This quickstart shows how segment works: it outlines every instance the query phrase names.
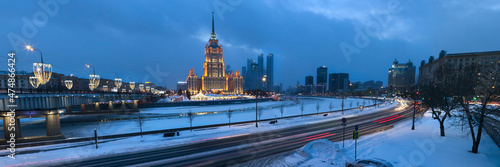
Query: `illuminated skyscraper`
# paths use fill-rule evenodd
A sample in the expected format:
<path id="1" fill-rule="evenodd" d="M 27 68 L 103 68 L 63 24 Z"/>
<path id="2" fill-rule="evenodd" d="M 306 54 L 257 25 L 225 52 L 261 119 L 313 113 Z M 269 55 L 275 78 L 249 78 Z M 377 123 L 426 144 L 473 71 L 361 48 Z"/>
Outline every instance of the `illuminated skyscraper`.
<path id="1" fill-rule="evenodd" d="M 217 93 L 221 92 L 236 93 L 242 93 L 242 85 L 243 78 L 237 70 L 237 76 L 232 73 L 230 75 L 226 75 L 225 70 L 225 64 L 223 60 L 223 50 L 222 45 L 218 45 L 218 40 L 216 37 L 214 25 L 214 16 L 212 12 L 212 31 L 211 36 L 208 43 L 205 47 L 205 53 L 204 72 L 201 78 L 201 90 L 207 92 Z M 190 91 L 196 88 L 194 84 L 187 84 Z M 194 78 L 190 71 L 190 74 L 187 79 L 189 83 L 190 77 L 193 81 L 195 77 Z M 233 84 L 242 84 L 240 85 L 229 85 L 230 83 Z M 232 82 L 233 78 L 238 81 Z M 240 89 L 241 87 L 241 91 L 237 90 L 235 89 Z M 233 88 L 231 91 L 229 87 Z"/>
<path id="2" fill-rule="evenodd" d="M 267 85 L 267 91 L 269 92 L 274 91 L 273 87 L 274 81 L 274 58 L 273 54 L 269 53 L 269 55 L 267 57 L 267 81 L 266 79 Z"/>
<path id="3" fill-rule="evenodd" d="M 317 85 L 316 91 L 318 94 L 322 94 L 326 93 L 327 83 L 327 68 L 326 66 L 322 66 L 317 68 L 317 78 L 316 87 Z"/>

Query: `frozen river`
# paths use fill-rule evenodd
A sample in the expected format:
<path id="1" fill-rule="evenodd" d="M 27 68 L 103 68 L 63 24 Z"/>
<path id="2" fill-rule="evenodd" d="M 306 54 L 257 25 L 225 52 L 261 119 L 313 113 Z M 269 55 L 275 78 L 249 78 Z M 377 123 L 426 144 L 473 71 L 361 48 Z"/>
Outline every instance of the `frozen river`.
<path id="1" fill-rule="evenodd" d="M 110 114 L 92 115 L 81 115 L 61 116 L 61 129 L 63 134 L 67 137 L 89 137 L 93 136 L 93 130 L 97 129 L 99 135 L 105 135 L 140 132 L 138 117 L 140 116 L 142 121 L 143 131 L 147 131 L 185 127 L 189 127 L 189 122 L 186 114 L 190 111 L 198 114 L 193 121 L 193 126 L 227 123 L 229 121 L 225 111 L 230 110 L 235 111 L 230 122 L 238 122 L 255 120 L 255 103 L 246 103 L 244 104 L 216 105 L 208 106 L 192 106 L 170 107 L 141 109 L 140 113 L 132 113 L 125 115 Z M 340 110 L 342 99 L 311 97 L 309 98 L 300 98 L 300 102 L 290 101 L 271 101 L 258 103 L 258 106 L 263 108 L 262 119 L 275 118 L 281 117 L 280 106 L 284 105 L 284 111 L 283 116 L 301 115 L 301 103 L 304 103 L 304 114 L 314 113 L 318 112 L 316 108 L 319 103 L 319 112 L 330 111 L 330 104 L 332 104 L 332 110 Z M 44 118 L 21 119 L 22 131 L 23 137 L 32 136 L 40 136 L 45 135 L 46 131 L 45 129 Z M 344 101 L 344 108 L 354 108 L 362 104 L 369 105 L 374 103 L 370 100 L 354 99 L 349 98 Z M 0 134 L 3 139 L 3 130 Z"/>

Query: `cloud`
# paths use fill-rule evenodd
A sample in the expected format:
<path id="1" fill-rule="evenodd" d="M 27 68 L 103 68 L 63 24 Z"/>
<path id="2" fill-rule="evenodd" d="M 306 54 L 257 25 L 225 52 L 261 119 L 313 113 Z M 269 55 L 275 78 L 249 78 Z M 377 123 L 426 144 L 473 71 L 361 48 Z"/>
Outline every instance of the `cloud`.
<path id="1" fill-rule="evenodd" d="M 373 22 L 379 22 L 377 18 L 385 18 L 388 13 L 390 15 L 387 24 L 381 25 L 380 31 L 377 35 L 380 40 L 398 38 L 404 38 L 409 39 L 409 37 L 401 36 L 410 30 L 411 21 L 405 19 L 400 16 L 401 10 L 404 9 L 398 1 L 383 1 L 379 0 L 371 1 L 355 1 L 349 0 L 327 1 L 314 0 L 306 1 L 295 1 L 289 0 L 279 4 L 284 6 L 291 11 L 311 13 L 323 16 L 329 20 L 344 21 L 349 21 L 355 26 L 364 28 L 372 25 Z M 390 10 L 389 7 L 391 3 L 398 4 L 397 10 Z M 272 3 L 268 5 L 277 5 Z"/>
<path id="2" fill-rule="evenodd" d="M 221 45 L 225 48 L 231 48 L 240 49 L 248 53 L 257 54 L 264 53 L 264 50 L 260 48 L 257 48 L 251 47 L 245 44 L 239 44 L 230 42 L 229 43 L 227 39 L 226 41 L 227 37 L 221 37 L 219 34 L 218 38 L 220 46 Z M 196 39 L 201 42 L 203 43 L 207 43 L 209 39 L 210 36 L 211 35 L 206 32 L 211 32 L 207 29 L 200 29 L 197 33 L 190 35 L 190 37 Z"/>

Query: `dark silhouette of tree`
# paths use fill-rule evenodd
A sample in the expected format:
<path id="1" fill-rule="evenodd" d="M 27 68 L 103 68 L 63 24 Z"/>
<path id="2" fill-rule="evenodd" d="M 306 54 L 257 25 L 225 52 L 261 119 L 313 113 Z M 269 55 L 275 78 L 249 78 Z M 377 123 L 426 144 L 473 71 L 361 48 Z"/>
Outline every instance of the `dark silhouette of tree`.
<path id="1" fill-rule="evenodd" d="M 302 117 L 304 109 L 304 104 L 305 103 L 301 102 L 300 111 L 301 109 L 301 117 Z"/>
<path id="2" fill-rule="evenodd" d="M 433 118 L 439 122 L 440 126 L 440 135 L 445 137 L 445 129 L 444 125 L 445 121 L 451 114 L 452 110 L 456 109 L 459 100 L 455 96 L 456 81 L 457 73 L 455 69 L 451 65 L 445 64 L 440 66 L 436 69 L 432 73 L 433 78 L 429 78 L 423 83 L 421 87 L 422 97 L 424 98 L 423 102 L 431 108 Z"/>
<path id="3" fill-rule="evenodd" d="M 192 133 L 192 124 L 194 119 L 196 115 L 196 113 L 194 113 L 190 110 L 187 114 L 189 123 L 190 123 L 190 129 Z"/>
<path id="4" fill-rule="evenodd" d="M 179 95 L 182 95 L 182 90 L 180 89 L 178 89 L 177 94 L 177 95 L 181 96 Z"/>
<path id="5" fill-rule="evenodd" d="M 186 89 L 186 96 L 190 101 L 191 99 L 191 94 L 188 89 L 187 91 Z"/>
<path id="6" fill-rule="evenodd" d="M 231 124 L 231 118 L 234 111 L 233 111 L 229 108 L 230 109 L 226 111 L 226 114 L 229 120 L 229 128 Z"/>
<path id="7" fill-rule="evenodd" d="M 319 115 L 319 112 L 320 106 L 318 101 L 316 107 L 317 111 L 317 115 Z"/>
<path id="8" fill-rule="evenodd" d="M 479 66 L 475 65 L 466 67 L 464 70 L 459 72 L 456 82 L 457 96 L 459 99 L 459 103 L 463 109 L 473 142 L 472 149 L 472 153 L 478 153 L 479 146 L 482 136 L 482 131 L 485 124 L 485 118 L 492 113 L 499 113 L 500 109 L 498 105 L 492 105 L 490 102 L 497 101 L 500 94 L 500 89 L 499 91 L 500 83 L 499 79 L 500 77 L 500 71 L 488 65 Z M 478 99 L 479 105 L 470 104 L 469 102 L 474 99 L 474 96 Z M 477 133 L 475 130 L 477 127 Z"/>

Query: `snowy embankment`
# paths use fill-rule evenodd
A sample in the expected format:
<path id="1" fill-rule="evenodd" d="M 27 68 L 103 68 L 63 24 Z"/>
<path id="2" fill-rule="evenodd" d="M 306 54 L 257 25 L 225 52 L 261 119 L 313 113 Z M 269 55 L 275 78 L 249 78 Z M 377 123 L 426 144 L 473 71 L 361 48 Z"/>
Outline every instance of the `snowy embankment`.
<path id="1" fill-rule="evenodd" d="M 190 126 L 186 113 L 190 112 L 194 112 L 198 114 L 193 121 L 193 126 L 199 126 L 215 124 L 221 124 L 229 122 L 226 112 L 228 110 L 234 111 L 230 122 L 238 122 L 255 120 L 255 103 L 247 103 L 243 104 L 220 105 L 206 106 L 193 106 L 171 107 L 141 109 L 141 113 L 134 113 L 127 116 L 137 118 L 135 119 L 127 119 L 121 120 L 122 115 L 85 115 L 81 116 L 77 115 L 64 116 L 60 119 L 78 120 L 74 122 L 69 120 L 65 123 L 61 123 L 61 130 L 64 135 L 69 138 L 80 137 L 94 137 L 94 129 L 97 129 L 98 135 L 111 135 L 129 133 L 140 132 L 140 125 L 137 117 L 142 116 L 142 131 L 150 131 L 168 129 L 182 128 Z M 263 112 L 261 119 L 277 118 L 281 117 L 280 106 L 284 105 L 284 110 L 283 117 L 287 116 L 300 115 L 302 111 L 300 109 L 303 102 L 304 106 L 303 114 L 310 114 L 312 113 L 330 111 L 330 102 L 332 106 L 332 110 L 340 110 L 342 99 L 330 98 L 311 97 L 309 98 L 301 98 L 299 104 L 292 101 L 271 101 L 258 103 L 258 106 L 263 108 Z M 34 136 L 43 136 L 46 132 L 44 123 L 44 118 L 25 118 L 20 120 L 23 137 Z M 354 108 L 360 105 L 369 105 L 373 104 L 371 100 L 348 98 L 344 102 L 344 108 Z M 84 117 L 96 117 L 88 120 L 101 120 L 99 121 L 79 121 Z M 3 137 L 3 129 L 0 123 L 0 137 Z M 151 115 L 156 117 L 152 118 L 143 118 Z M 319 110 L 315 109 L 319 105 Z M 370 112 L 369 110 L 365 110 L 366 112 Z"/>
<path id="2" fill-rule="evenodd" d="M 270 124 L 267 122 L 262 122 L 257 129 L 254 123 L 249 124 L 237 125 L 203 129 L 190 131 L 181 131 L 179 136 L 168 138 L 163 137 L 162 134 L 158 134 L 146 135 L 142 138 L 139 136 L 99 141 L 99 149 L 95 149 L 94 142 L 84 142 L 33 147 L 16 149 L 16 161 L 5 157 L 0 157 L 0 166 L 13 165 L 25 165 L 29 164 L 38 166 L 55 162 L 59 162 L 63 160 L 80 160 L 86 158 L 126 152 L 137 151 L 169 146 L 191 143 L 209 140 L 216 140 L 222 138 L 226 138 L 245 135 L 252 133 L 279 129 L 313 123 L 320 121 L 327 120 L 341 119 L 343 117 L 356 117 L 356 116 L 375 112 L 397 106 L 399 103 L 383 105 L 376 108 L 372 107 L 366 108 L 362 111 L 358 110 L 346 110 L 343 116 L 340 112 L 330 114 L 326 117 L 322 115 L 318 116 L 315 115 L 285 119 L 279 119 L 277 124 Z M 285 111 L 293 112 L 296 106 L 292 106 Z M 0 149 L 0 155 L 5 155 L 9 152 Z M 310 108 L 318 103 L 308 104 Z M 274 111 L 269 115 L 279 114 Z M 252 112 L 253 118 L 255 118 L 255 112 Z M 186 122 L 187 124 L 187 120 L 181 119 Z"/>
<path id="3" fill-rule="evenodd" d="M 369 159 L 378 158 L 383 159 L 396 166 L 467 166 L 496 167 L 500 166 L 500 149 L 494 142 L 487 133 L 484 133 L 479 149 L 480 153 L 476 154 L 471 153 L 472 142 L 470 137 L 457 127 L 446 126 L 446 137 L 441 137 L 439 133 L 439 123 L 431 118 L 431 114 L 427 113 L 424 118 L 417 122 L 415 131 L 410 130 L 412 125 L 410 120 L 397 124 L 393 129 L 379 133 L 365 136 L 361 135 L 358 141 L 357 149 L 358 159 Z M 242 166 L 345 166 L 345 162 L 352 162 L 354 159 L 354 140 L 350 140 L 346 141 L 346 147 L 342 149 L 342 142 L 331 142 L 325 139 L 320 139 L 311 142 L 305 146 L 292 152 L 265 158 L 239 165 Z"/>

